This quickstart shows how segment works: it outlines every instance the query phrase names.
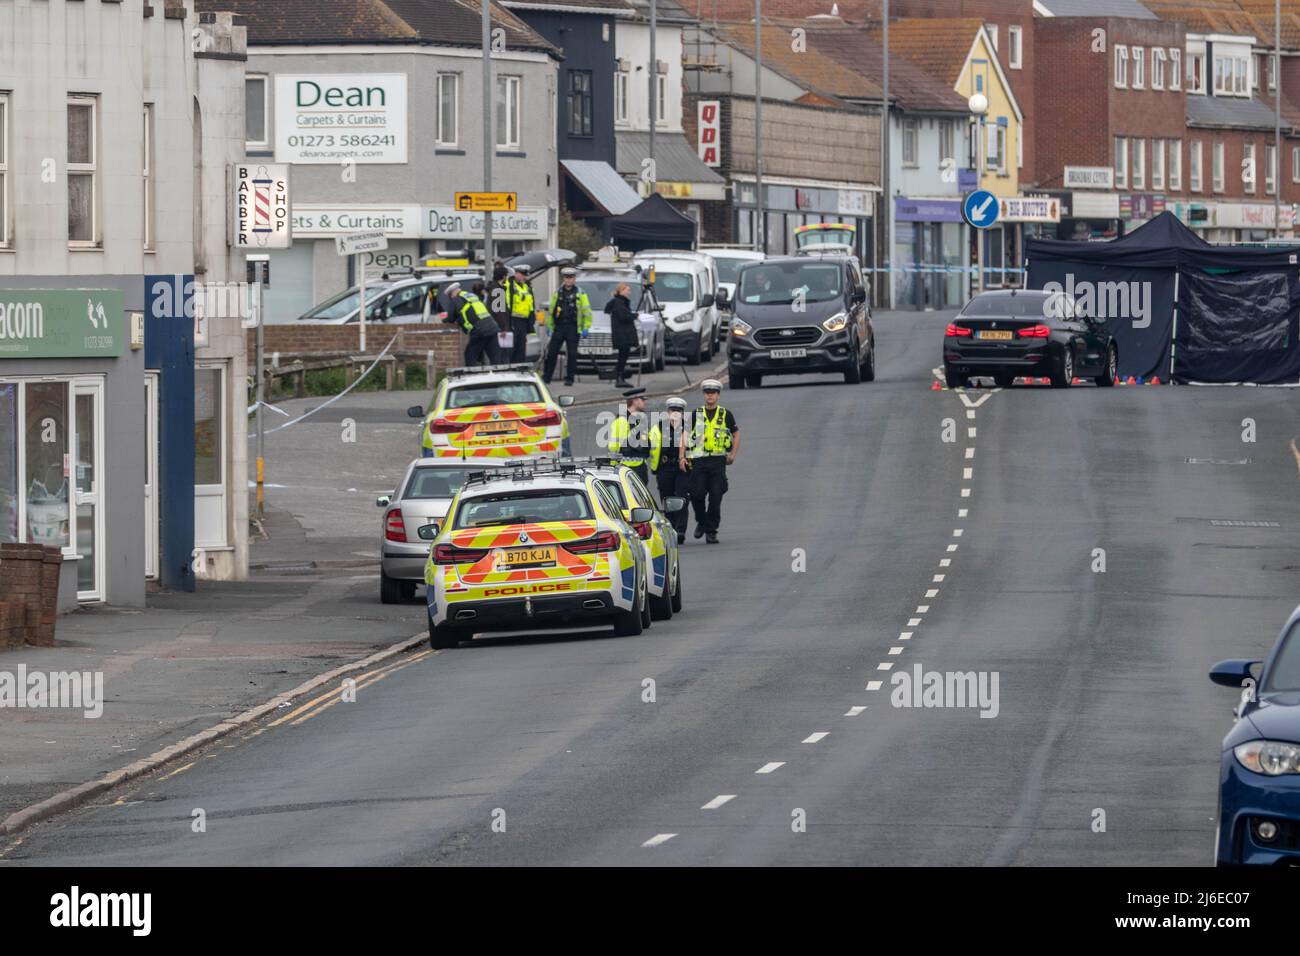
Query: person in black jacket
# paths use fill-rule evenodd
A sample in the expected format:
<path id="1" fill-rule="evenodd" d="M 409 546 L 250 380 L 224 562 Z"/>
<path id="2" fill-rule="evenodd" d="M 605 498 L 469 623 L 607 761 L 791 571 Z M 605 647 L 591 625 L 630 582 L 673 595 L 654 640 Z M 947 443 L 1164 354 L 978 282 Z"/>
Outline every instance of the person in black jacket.
<path id="1" fill-rule="evenodd" d="M 621 283 L 617 288 L 614 295 L 605 306 L 604 311 L 611 316 L 611 344 L 617 351 L 617 361 L 615 386 L 619 388 L 631 388 L 631 383 L 626 380 L 626 368 L 629 355 L 639 346 L 638 319 L 630 304 L 630 286 L 626 283 Z"/>

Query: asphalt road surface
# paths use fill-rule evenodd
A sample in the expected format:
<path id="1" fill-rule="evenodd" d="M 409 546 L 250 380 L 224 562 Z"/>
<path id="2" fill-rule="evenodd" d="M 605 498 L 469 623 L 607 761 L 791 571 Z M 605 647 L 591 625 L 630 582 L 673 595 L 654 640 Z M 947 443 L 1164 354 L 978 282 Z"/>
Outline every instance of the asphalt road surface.
<path id="1" fill-rule="evenodd" d="M 448 652 L 419 651 L 359 682 L 356 702 L 312 703 L 29 832 L 0 864 L 1207 864 L 1211 861 L 1219 744 L 1235 697 L 1204 677 L 1214 660 L 1263 652 L 1299 595 L 1295 392 L 1286 389 L 1159 387 L 930 391 L 947 314 L 878 318 L 878 382 L 854 387 L 816 376 L 723 395 L 742 425 L 742 458 L 731 474 L 720 547 L 687 540 L 684 613 L 634 639 L 599 634 L 481 640 Z M 915 669 L 979 673 L 998 694 L 983 707 L 894 707 L 892 677 Z M 1243 442 L 1244 419 L 1253 419 L 1255 442 Z M 207 831 L 194 833 L 195 810 L 203 810 Z"/>

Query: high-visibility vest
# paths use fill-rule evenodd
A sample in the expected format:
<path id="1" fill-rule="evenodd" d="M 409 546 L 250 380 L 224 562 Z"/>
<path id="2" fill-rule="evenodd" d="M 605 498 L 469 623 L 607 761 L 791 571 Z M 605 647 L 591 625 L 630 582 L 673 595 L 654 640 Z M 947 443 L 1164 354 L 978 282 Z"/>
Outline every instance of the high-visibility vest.
<path id="1" fill-rule="evenodd" d="M 726 455 L 732 447 L 732 435 L 727 426 L 727 413 L 725 408 L 720 405 L 714 411 L 713 419 L 709 419 L 705 408 L 698 409 L 694 416 L 692 436 L 688 454 L 688 458 L 695 458 Z"/>
<path id="2" fill-rule="evenodd" d="M 507 286 L 509 294 L 511 316 L 515 318 L 532 318 L 534 311 L 534 298 L 530 286 L 525 282 L 518 282 L 513 279 L 507 279 Z"/>
<path id="3" fill-rule="evenodd" d="M 579 332 L 590 330 L 592 323 L 592 311 L 588 295 L 579 288 L 576 291 L 577 323 Z M 557 290 L 553 295 L 547 312 L 546 323 L 547 328 L 553 331 L 556 325 L 557 318 L 556 311 L 561 291 Z"/>
<path id="4" fill-rule="evenodd" d="M 474 293 L 461 291 L 460 296 L 464 302 L 459 311 L 459 319 L 463 329 L 467 333 L 471 333 L 479 320 L 491 318 L 490 312 L 484 303 Z"/>
<path id="5" fill-rule="evenodd" d="M 677 443 L 677 438 L 681 435 L 683 426 L 681 422 L 674 422 L 670 417 L 667 437 L 670 442 L 665 446 L 663 428 L 656 422 L 649 434 L 650 452 L 649 461 L 651 471 L 657 472 L 661 462 L 666 461 L 671 462 L 671 467 L 676 468 L 679 455 Z"/>
<path id="6" fill-rule="evenodd" d="M 628 467 L 636 467 L 644 464 L 646 457 L 646 448 L 642 445 L 631 446 L 627 443 L 631 433 L 630 422 L 626 416 L 621 416 L 612 423 L 610 439 L 607 444 L 609 450 L 619 463 Z"/>

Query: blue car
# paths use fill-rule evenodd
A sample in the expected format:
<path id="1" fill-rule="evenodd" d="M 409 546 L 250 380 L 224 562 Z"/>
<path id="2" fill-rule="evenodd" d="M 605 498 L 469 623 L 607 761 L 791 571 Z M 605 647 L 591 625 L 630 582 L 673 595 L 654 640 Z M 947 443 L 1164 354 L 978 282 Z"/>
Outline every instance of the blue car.
<path id="1" fill-rule="evenodd" d="M 1241 690 L 1241 702 L 1235 710 L 1237 721 L 1223 741 L 1220 779 L 1219 824 L 1216 840 L 1217 865 L 1267 865 L 1300 866 L 1300 607 L 1289 618 L 1266 661 L 1224 660 L 1213 666 L 1208 676 L 1215 683 Z"/>

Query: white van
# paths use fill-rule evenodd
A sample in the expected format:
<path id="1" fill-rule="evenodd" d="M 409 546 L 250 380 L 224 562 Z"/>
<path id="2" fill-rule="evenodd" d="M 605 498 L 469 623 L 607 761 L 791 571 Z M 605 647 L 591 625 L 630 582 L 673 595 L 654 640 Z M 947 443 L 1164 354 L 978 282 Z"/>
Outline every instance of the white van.
<path id="1" fill-rule="evenodd" d="M 701 253 L 679 250 L 647 250 L 636 255 L 633 262 L 645 268 L 653 267 L 655 271 L 655 296 L 661 306 L 668 332 L 667 346 L 671 353 L 685 359 L 688 364 L 696 365 L 719 354 L 722 329 L 717 301 L 718 283 L 715 264 L 710 256 Z"/>
<path id="2" fill-rule="evenodd" d="M 719 289 L 727 293 L 728 305 L 725 307 L 719 306 L 725 332 L 729 326 L 730 315 L 734 310 L 735 293 L 739 271 L 744 266 L 752 262 L 764 261 L 766 255 L 747 246 L 729 245 L 702 245 L 699 251 L 708 255 L 714 260 Z"/>

